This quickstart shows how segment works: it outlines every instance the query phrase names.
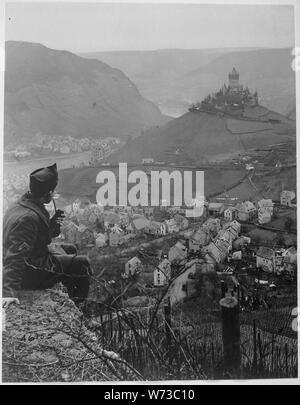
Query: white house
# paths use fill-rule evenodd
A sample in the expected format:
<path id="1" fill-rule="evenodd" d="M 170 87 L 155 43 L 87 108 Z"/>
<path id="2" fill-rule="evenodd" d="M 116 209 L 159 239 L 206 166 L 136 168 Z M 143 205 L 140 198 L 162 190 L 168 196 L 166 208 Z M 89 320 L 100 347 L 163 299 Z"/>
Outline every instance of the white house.
<path id="1" fill-rule="evenodd" d="M 280 197 L 280 201 L 281 205 L 286 206 L 292 206 L 292 202 L 295 198 L 296 197 L 294 192 L 292 191 L 284 190 L 283 192 L 282 190 Z"/>
<path id="2" fill-rule="evenodd" d="M 150 222 L 148 226 L 145 230 L 145 232 L 154 235 L 166 235 L 167 233 L 167 227 L 165 223 L 163 223 L 155 221 L 150 221 Z"/>
<path id="3" fill-rule="evenodd" d="M 295 247 L 290 247 L 282 253 L 283 259 L 283 265 L 284 269 L 290 276 L 294 277 L 295 274 L 297 269 L 297 251 Z"/>
<path id="4" fill-rule="evenodd" d="M 223 228 L 225 230 L 229 232 L 232 236 L 232 240 L 235 240 L 238 236 L 240 232 L 241 228 L 241 226 L 239 222 L 235 220 L 229 223 L 226 223 Z"/>
<path id="5" fill-rule="evenodd" d="M 110 232 L 109 235 L 109 245 L 112 246 L 117 246 L 122 244 L 123 242 L 122 240 L 125 235 L 125 234 L 121 228 L 114 228 L 114 231 Z"/>
<path id="6" fill-rule="evenodd" d="M 171 220 L 166 220 L 165 223 L 167 227 L 167 231 L 169 234 L 178 232 L 179 230 L 178 224 L 177 223 L 174 218 L 169 219 Z"/>
<path id="7" fill-rule="evenodd" d="M 275 253 L 273 249 L 267 247 L 261 246 L 258 250 L 256 254 L 256 267 L 268 272 L 272 272 L 274 271 L 275 259 Z"/>
<path id="8" fill-rule="evenodd" d="M 174 246 L 170 248 L 168 255 L 168 258 L 171 263 L 185 259 L 187 256 L 187 249 L 179 240 Z"/>
<path id="9" fill-rule="evenodd" d="M 84 225 L 79 225 L 77 229 L 76 240 L 76 244 L 80 247 L 78 248 L 83 248 L 87 246 L 88 245 L 93 244 L 95 243 L 95 239 L 93 231 L 92 231 Z"/>
<path id="10" fill-rule="evenodd" d="M 142 263 L 139 258 L 135 257 L 133 257 L 126 263 L 125 264 L 125 274 L 128 276 L 132 276 L 137 273 L 139 273 L 141 272 L 143 268 Z"/>
<path id="11" fill-rule="evenodd" d="M 268 207 L 263 207 L 258 209 L 258 220 L 259 224 L 263 224 L 268 223 L 270 222 L 272 218 L 272 214 Z"/>
<path id="12" fill-rule="evenodd" d="M 259 200 L 257 204 L 258 205 L 258 209 L 265 209 L 265 210 L 270 212 L 271 216 L 273 215 L 274 208 L 274 204 L 272 200 L 273 199 L 261 199 L 263 200 Z"/>
<path id="13" fill-rule="evenodd" d="M 171 276 L 171 264 L 169 260 L 168 259 L 164 259 L 158 266 L 154 271 L 154 285 L 157 286 L 163 286 L 169 283 Z"/>
<path id="14" fill-rule="evenodd" d="M 254 204 L 250 201 L 246 201 L 240 204 L 237 204 L 236 209 L 237 207 L 237 219 L 241 221 L 251 221 L 255 219 L 257 212 L 257 210 Z"/>
<path id="15" fill-rule="evenodd" d="M 224 212 L 224 217 L 226 221 L 230 221 L 230 222 L 234 220 L 236 218 L 237 212 L 237 208 L 235 207 L 231 207 L 231 206 L 227 208 L 226 208 Z"/>
<path id="16" fill-rule="evenodd" d="M 223 239 L 217 239 L 216 241 L 212 242 L 207 246 L 206 250 L 213 259 L 218 263 L 220 263 L 224 261 L 228 255 L 228 254 L 231 249 L 231 242 Z"/>
<path id="17" fill-rule="evenodd" d="M 100 248 L 106 246 L 106 242 L 108 238 L 106 234 L 99 233 L 95 235 L 95 243 L 97 248 Z"/>

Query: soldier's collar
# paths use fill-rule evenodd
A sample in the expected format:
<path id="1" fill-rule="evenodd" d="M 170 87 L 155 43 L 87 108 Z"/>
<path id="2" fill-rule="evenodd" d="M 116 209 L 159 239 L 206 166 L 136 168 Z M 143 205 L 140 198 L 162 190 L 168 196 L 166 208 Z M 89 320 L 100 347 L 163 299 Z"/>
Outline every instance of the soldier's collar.
<path id="1" fill-rule="evenodd" d="M 32 198 L 30 194 L 31 193 L 26 193 L 18 202 L 18 204 L 22 206 L 30 209 L 36 213 L 47 226 L 49 227 L 50 222 L 49 221 L 49 214 L 43 205 L 40 201 Z"/>

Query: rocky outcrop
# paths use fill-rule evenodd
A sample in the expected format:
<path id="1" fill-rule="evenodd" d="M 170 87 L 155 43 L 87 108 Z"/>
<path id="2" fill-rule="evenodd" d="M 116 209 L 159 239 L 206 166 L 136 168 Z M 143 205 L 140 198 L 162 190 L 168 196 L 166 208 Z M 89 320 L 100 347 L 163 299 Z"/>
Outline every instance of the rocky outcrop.
<path id="1" fill-rule="evenodd" d="M 94 381 L 133 380 L 139 379 L 139 375 L 123 360 L 115 353 L 102 348 L 92 320 L 86 319 L 64 292 L 57 290 L 48 290 L 44 291 L 28 291 L 20 293 L 20 305 L 13 304 L 5 311 L 4 328 L 3 332 L 2 377 L 4 382 L 51 382 Z"/>

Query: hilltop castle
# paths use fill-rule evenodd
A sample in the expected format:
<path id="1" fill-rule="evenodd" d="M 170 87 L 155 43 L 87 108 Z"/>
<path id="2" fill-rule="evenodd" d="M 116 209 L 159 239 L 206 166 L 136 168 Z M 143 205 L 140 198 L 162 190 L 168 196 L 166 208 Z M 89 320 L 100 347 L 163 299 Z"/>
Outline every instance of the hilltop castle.
<path id="1" fill-rule="evenodd" d="M 225 83 L 222 87 L 218 92 L 209 95 L 200 103 L 196 103 L 188 110 L 193 111 L 197 110 L 200 111 L 222 111 L 224 112 L 238 114 L 243 112 L 245 106 L 255 107 L 254 106 L 258 105 L 258 95 L 256 90 L 255 93 L 251 93 L 248 88 L 239 83 L 239 73 L 234 67 L 228 75 L 229 83 L 227 87 Z"/>

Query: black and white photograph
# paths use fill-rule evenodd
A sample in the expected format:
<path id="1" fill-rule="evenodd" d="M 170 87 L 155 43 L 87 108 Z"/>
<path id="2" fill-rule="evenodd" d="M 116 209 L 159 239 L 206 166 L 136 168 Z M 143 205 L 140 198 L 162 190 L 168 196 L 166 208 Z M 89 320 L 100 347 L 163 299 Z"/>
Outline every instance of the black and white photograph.
<path id="1" fill-rule="evenodd" d="M 102 398 L 135 401 L 139 399 L 196 399 L 196 393 L 188 384 L 298 383 L 297 183 L 296 100 L 300 66 L 300 5 L 295 1 L 225 1 L 133 2 L 103 1 L 5 1 L 3 8 L 4 35 L 0 50 L 3 78 L 2 119 L 2 242 L 2 321 L 2 384 L 126 384 L 122 392 L 109 388 Z M 180 390 L 149 390 L 141 396 L 133 384 L 180 384 Z"/>

